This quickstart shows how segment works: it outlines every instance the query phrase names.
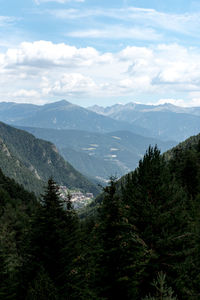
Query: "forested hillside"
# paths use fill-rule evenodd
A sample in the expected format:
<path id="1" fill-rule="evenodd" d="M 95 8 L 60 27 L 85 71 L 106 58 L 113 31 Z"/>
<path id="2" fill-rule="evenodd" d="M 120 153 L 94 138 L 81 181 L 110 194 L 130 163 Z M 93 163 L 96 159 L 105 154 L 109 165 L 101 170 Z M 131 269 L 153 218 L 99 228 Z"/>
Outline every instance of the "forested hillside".
<path id="1" fill-rule="evenodd" d="M 54 177 L 58 184 L 67 186 L 69 188 L 73 188 L 78 189 L 96 194 L 99 192 L 98 187 L 73 168 L 58 152 L 54 144 L 41 139 L 37 139 L 31 134 L 25 131 L 17 129 L 0 122 L 0 167 L 6 175 L 12 177 L 19 183 L 24 185 L 29 191 L 33 191 L 39 195 L 43 190 L 44 185 L 50 176 Z"/>
<path id="2" fill-rule="evenodd" d="M 170 159 L 162 155 L 157 147 L 149 147 L 140 162 L 138 168 L 123 179 L 121 186 L 111 177 L 110 183 L 104 190 L 104 196 L 95 214 L 91 216 L 80 220 L 73 208 L 69 196 L 64 205 L 59 196 L 58 189 L 54 181 L 50 179 L 41 203 L 36 204 L 33 196 L 22 191 L 23 197 L 14 195 L 10 192 L 16 184 L 3 176 L 0 189 L 2 195 L 0 227 L 2 234 L 0 251 L 1 274 L 1 282 L 0 295 L 2 299 L 76 299 L 111 300 L 115 299 L 134 300 L 161 299 L 176 300 L 200 299 L 200 276 L 199 272 L 200 262 L 200 250 L 199 246 L 200 228 L 200 151 L 199 142 L 190 144 L 189 149 L 182 147 L 172 155 Z M 11 242 L 7 253 L 7 241 Z M 10 183 L 5 185 L 6 179 Z M 5 230 L 6 225 L 10 230 Z M 18 210 L 20 216 L 18 220 Z"/>
<path id="3" fill-rule="evenodd" d="M 24 252 L 25 254 L 27 236 L 30 234 L 31 228 L 30 220 L 32 215 L 34 215 L 38 205 L 38 203 L 35 196 L 27 191 L 13 180 L 5 176 L 0 169 L 0 299 L 20 299 L 19 293 L 17 295 L 17 290 L 20 283 L 19 279 L 21 276 L 21 272 L 24 262 Z"/>

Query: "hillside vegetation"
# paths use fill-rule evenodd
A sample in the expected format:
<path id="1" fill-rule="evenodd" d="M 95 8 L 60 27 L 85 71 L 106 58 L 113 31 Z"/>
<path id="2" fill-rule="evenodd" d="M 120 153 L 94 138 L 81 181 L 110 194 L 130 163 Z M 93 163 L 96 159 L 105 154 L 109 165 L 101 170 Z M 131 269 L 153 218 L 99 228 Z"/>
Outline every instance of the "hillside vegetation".
<path id="1" fill-rule="evenodd" d="M 16 184 L 1 174 L 2 181 L 0 186 L 1 203 L 0 229 L 2 233 L 0 252 L 0 276 L 1 280 L 0 295 L 2 299 L 56 299 L 111 300 L 116 299 L 133 300 L 147 300 L 158 299 L 177 300 L 199 299 L 200 289 L 200 250 L 199 246 L 200 242 L 200 156 L 199 137 L 190 139 L 189 148 L 179 144 L 179 150 L 173 149 L 170 159 L 162 155 L 157 147 L 149 147 L 144 156 L 139 162 L 138 168 L 124 177 L 119 190 L 119 183 L 112 177 L 108 186 L 104 188 L 104 193 L 95 214 L 80 220 L 73 207 L 69 196 L 65 203 L 59 198 L 58 188 L 55 182 L 50 179 L 45 193 L 40 204 L 35 201 L 33 196 L 20 189 L 23 196 L 10 194 Z M 6 246 L 8 240 L 10 246 L 8 252 Z M 9 183 L 4 188 L 5 180 Z"/>
<path id="2" fill-rule="evenodd" d="M 98 188 L 77 171 L 67 162 L 61 157 L 56 148 L 52 143 L 39 139 L 37 139 L 31 134 L 22 130 L 17 129 L 0 122 L 0 154 L 1 158 L 0 162 L 0 166 L 5 174 L 15 179 L 18 183 L 22 184 L 30 191 L 35 191 L 37 194 L 43 191 L 44 184 L 50 176 L 53 176 L 59 185 L 65 185 L 69 188 L 74 188 L 86 191 L 90 191 L 95 194 L 98 193 Z"/>

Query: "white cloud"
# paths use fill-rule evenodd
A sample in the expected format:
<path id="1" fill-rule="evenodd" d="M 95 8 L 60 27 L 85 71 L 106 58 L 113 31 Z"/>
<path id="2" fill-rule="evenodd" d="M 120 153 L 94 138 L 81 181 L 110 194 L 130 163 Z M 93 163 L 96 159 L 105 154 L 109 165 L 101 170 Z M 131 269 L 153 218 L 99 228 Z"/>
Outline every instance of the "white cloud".
<path id="1" fill-rule="evenodd" d="M 132 76 L 140 76 L 141 74 L 145 74 L 150 77 L 154 85 L 160 85 L 165 86 L 172 85 L 172 89 L 174 85 L 184 85 L 186 89 L 193 89 L 195 85 L 199 88 L 200 78 L 200 54 L 197 49 L 188 49 L 175 44 L 173 45 L 163 45 L 157 46 L 151 49 L 143 47 L 128 47 L 119 53 L 119 57 L 123 60 L 129 61 L 129 66 L 128 73 Z M 183 89 L 185 88 L 182 86 L 180 87 Z"/>
<path id="2" fill-rule="evenodd" d="M 183 99 L 170 99 L 172 98 L 168 99 L 168 98 L 161 99 L 153 103 L 148 103 L 151 104 L 156 105 L 160 105 L 168 103 L 172 104 L 176 106 L 183 107 L 195 107 L 200 106 L 200 92 L 195 96 L 198 98 L 192 98 L 187 100 Z"/>
<path id="3" fill-rule="evenodd" d="M 193 31 L 195 34 L 199 32 L 196 28 L 196 24 L 200 24 L 199 15 L 198 13 L 194 14 L 185 13 L 183 14 L 164 13 L 164 12 L 157 11 L 154 9 L 146 9 L 133 7 L 129 7 L 129 8 L 120 10 L 122 11 L 118 18 L 124 18 L 127 14 L 127 18 L 135 21 L 136 22 L 143 21 L 145 26 L 149 26 L 149 25 L 157 27 L 164 29 L 178 32 L 186 34 L 191 34 Z"/>
<path id="4" fill-rule="evenodd" d="M 84 94 L 82 93 L 89 93 L 95 90 L 96 86 L 95 82 L 89 77 L 83 75 L 79 73 L 65 73 L 67 74 L 63 74 L 60 80 L 58 80 L 50 87 L 48 92 L 49 94 L 58 95 L 78 93 Z"/>
<path id="5" fill-rule="evenodd" d="M 22 89 L 7 93 L 6 98 L 3 100 L 9 101 L 7 102 L 14 101 L 18 103 L 30 103 L 43 104 L 47 101 L 45 101 L 41 98 L 41 94 L 36 90 L 26 89 Z"/>
<path id="6" fill-rule="evenodd" d="M 30 98 L 34 97 L 39 98 L 40 95 L 38 91 L 34 90 L 30 90 L 23 89 L 19 90 L 18 90 L 11 95 L 18 98 L 27 98 L 32 97 Z"/>
<path id="7" fill-rule="evenodd" d="M 129 92 L 128 93 L 136 91 L 139 92 L 149 92 L 154 90 L 154 88 L 151 84 L 151 78 L 148 76 L 144 74 L 142 75 L 144 76 L 140 76 L 129 78 L 124 79 L 119 82 L 119 87 L 123 89 L 125 93 Z"/>
<path id="8" fill-rule="evenodd" d="M 190 104 L 189 105 L 194 107 L 196 106 L 200 106 L 200 88 L 198 91 L 194 91 L 189 93 L 190 100 Z"/>
<path id="9" fill-rule="evenodd" d="M 26 42 L 20 44 L 18 48 L 8 49 L 5 54 L 0 54 L 0 63 L 4 65 L 5 68 L 17 67 L 21 67 L 28 66 L 34 68 L 47 68 L 59 66 L 73 68 L 71 67 L 89 66 L 95 63 L 107 63 L 109 59 L 113 56 L 108 54 L 100 55 L 98 51 L 91 47 L 81 48 L 75 48 L 77 47 L 67 45 L 63 43 L 59 44 L 53 44 L 52 42 L 44 41 L 37 41 L 32 43 Z"/>
<path id="10" fill-rule="evenodd" d="M 106 52 L 102 53 L 91 47 L 81 48 L 74 47 L 63 43 L 59 44 L 55 44 L 47 41 L 37 41 L 32 43 L 24 42 L 15 48 L 11 48 L 4 52 L 0 53 L 0 99 L 10 99 L 20 101 L 20 99 L 38 101 L 50 100 L 54 97 L 61 98 L 65 98 L 66 96 L 80 98 L 87 95 L 91 98 L 129 97 L 138 98 L 142 95 L 151 95 L 151 100 L 154 96 L 161 99 L 169 98 L 169 102 L 178 105 L 184 105 L 184 99 L 186 104 L 198 103 L 200 96 L 200 53 L 199 49 L 193 48 L 186 48 L 177 44 L 166 45 L 162 44 L 157 46 L 145 47 L 126 47 L 122 51 L 111 54 Z"/>
<path id="11" fill-rule="evenodd" d="M 98 18 L 103 18 L 103 22 L 101 19 L 101 28 L 105 23 L 105 18 L 113 19 L 115 21 L 119 22 L 121 21 L 124 27 L 128 30 L 130 26 L 142 29 L 143 27 L 143 30 L 149 28 L 156 31 L 160 32 L 161 30 L 165 30 L 178 33 L 195 36 L 196 37 L 200 35 L 199 31 L 200 19 L 200 13 L 191 13 L 177 14 L 161 12 L 154 9 L 149 9 L 133 7 L 127 7 L 125 8 L 120 8 L 112 9 L 114 8 L 98 9 L 89 9 L 87 8 L 79 10 L 80 9 L 49 10 L 48 12 L 57 18 L 63 19 L 67 19 Z M 95 27 L 94 31 L 102 29 Z M 87 32 L 86 30 L 83 30 L 83 35 Z"/>
<path id="12" fill-rule="evenodd" d="M 121 39 L 142 40 L 151 40 L 151 41 L 155 40 L 159 40 L 161 37 L 161 35 L 157 33 L 153 29 L 149 28 L 142 28 L 136 27 L 128 28 L 121 26 L 111 26 L 101 29 L 93 29 L 69 32 L 65 35 L 68 36 L 78 38 L 93 38 L 114 39 Z"/>
<path id="13" fill-rule="evenodd" d="M 16 21 L 16 18 L 7 16 L 0 16 L 0 27 L 7 26 L 11 24 L 15 21 Z"/>
<path id="14" fill-rule="evenodd" d="M 172 104 L 176 106 L 183 107 L 187 107 L 188 105 L 189 104 L 184 101 L 186 100 L 180 99 L 175 99 L 167 98 L 163 98 L 165 99 L 161 99 L 155 103 L 152 104 L 157 105 L 162 105 L 167 103 Z"/>

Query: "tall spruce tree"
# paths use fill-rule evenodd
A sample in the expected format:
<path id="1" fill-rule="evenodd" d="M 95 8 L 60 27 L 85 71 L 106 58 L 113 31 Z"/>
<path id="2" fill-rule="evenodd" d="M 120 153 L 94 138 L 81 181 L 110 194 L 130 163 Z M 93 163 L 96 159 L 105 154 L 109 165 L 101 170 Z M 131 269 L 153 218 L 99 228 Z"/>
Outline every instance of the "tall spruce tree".
<path id="1" fill-rule="evenodd" d="M 185 263 L 187 250 L 189 246 L 191 235 L 188 224 L 187 197 L 183 189 L 179 186 L 170 173 L 167 165 L 160 153 L 159 149 L 155 146 L 148 149 L 143 159 L 139 161 L 139 166 L 131 175 L 127 176 L 126 185 L 123 191 L 123 199 L 130 207 L 130 221 L 137 229 L 141 238 L 147 246 L 151 254 L 150 260 L 146 266 L 143 279 L 140 284 L 140 296 L 147 294 L 151 289 L 150 283 L 157 273 L 162 271 L 166 273 L 170 286 L 172 286 L 177 294 L 181 295 L 179 277 L 181 270 L 180 266 Z"/>
<path id="2" fill-rule="evenodd" d="M 100 244 L 97 260 L 97 264 L 98 268 L 97 273 L 97 288 L 99 292 L 99 297 L 109 300 L 114 299 L 135 299 L 138 295 L 138 283 L 143 271 L 143 265 L 145 265 L 147 257 L 147 251 L 146 246 L 142 239 L 139 236 L 134 226 L 129 222 L 128 213 L 129 207 L 125 206 L 118 194 L 116 192 L 116 182 L 111 178 L 109 186 L 105 188 L 105 196 L 101 207 L 99 211 L 99 223 L 97 227 L 97 232 Z"/>
<path id="3" fill-rule="evenodd" d="M 71 278 L 70 274 L 73 267 L 73 259 L 77 254 L 76 245 L 77 241 L 76 230 L 78 226 L 78 220 L 71 206 L 66 210 L 64 210 L 64 204 L 59 195 L 59 188 L 53 180 L 54 179 L 49 179 L 47 189 L 44 195 L 40 206 L 33 220 L 32 227 L 32 232 L 30 237 L 29 254 L 29 258 L 27 266 L 26 265 L 28 271 L 26 274 L 29 286 L 32 281 L 35 281 L 35 286 L 31 285 L 31 294 L 36 295 L 38 292 L 47 294 L 47 290 L 41 292 L 41 286 L 38 282 L 38 278 L 48 278 L 49 286 L 53 287 L 49 291 L 49 299 L 71 299 L 70 297 L 73 292 L 71 285 Z M 40 289 L 40 291 L 34 291 L 34 289 Z M 28 294 L 30 296 L 30 288 Z"/>

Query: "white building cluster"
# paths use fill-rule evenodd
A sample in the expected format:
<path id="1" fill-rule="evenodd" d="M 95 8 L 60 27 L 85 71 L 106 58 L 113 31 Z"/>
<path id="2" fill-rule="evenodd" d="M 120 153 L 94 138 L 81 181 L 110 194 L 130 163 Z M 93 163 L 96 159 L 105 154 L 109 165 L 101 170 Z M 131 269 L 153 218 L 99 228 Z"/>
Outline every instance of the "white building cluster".
<path id="1" fill-rule="evenodd" d="M 67 197 L 70 195 L 72 203 L 73 203 L 74 208 L 81 208 L 85 206 L 91 202 L 94 197 L 93 193 L 89 193 L 89 192 L 84 194 L 83 192 L 79 191 L 71 191 L 65 186 L 60 186 L 59 188 L 60 196 L 63 200 L 67 200 Z"/>

